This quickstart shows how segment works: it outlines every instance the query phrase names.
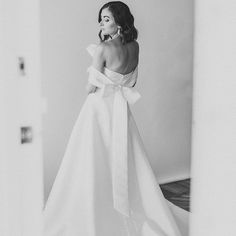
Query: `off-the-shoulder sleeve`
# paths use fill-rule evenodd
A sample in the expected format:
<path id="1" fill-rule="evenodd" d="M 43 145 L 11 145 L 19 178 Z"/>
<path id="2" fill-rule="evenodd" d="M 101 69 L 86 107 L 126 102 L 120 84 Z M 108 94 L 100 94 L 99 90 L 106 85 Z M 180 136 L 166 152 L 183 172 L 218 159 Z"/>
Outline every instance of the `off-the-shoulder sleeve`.
<path id="1" fill-rule="evenodd" d="M 87 71 L 89 74 L 88 81 L 92 84 L 96 86 L 101 88 L 102 87 L 107 84 L 113 84 L 106 75 L 102 73 L 92 66 L 89 66 L 87 70 Z"/>

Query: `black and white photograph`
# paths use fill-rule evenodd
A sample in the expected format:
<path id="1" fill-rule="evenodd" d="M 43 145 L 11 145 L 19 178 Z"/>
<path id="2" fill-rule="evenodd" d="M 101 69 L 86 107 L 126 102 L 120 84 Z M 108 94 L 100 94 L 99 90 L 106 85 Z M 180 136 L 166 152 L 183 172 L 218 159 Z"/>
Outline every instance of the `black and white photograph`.
<path id="1" fill-rule="evenodd" d="M 236 43 L 236 4 L 234 0 L 167 0 L 163 1 L 151 0 L 143 1 L 127 0 L 123 1 L 61 0 L 0 0 L 0 196 L 0 236 L 236 236 L 236 230 Z"/>

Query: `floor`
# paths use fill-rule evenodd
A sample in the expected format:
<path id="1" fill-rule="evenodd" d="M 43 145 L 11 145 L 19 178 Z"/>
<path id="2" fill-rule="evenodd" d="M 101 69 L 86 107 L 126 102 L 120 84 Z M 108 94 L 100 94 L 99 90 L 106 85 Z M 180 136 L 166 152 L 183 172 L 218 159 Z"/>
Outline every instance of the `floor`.
<path id="1" fill-rule="evenodd" d="M 188 211 L 190 211 L 190 179 L 187 179 L 179 181 L 163 184 L 160 185 L 162 191 L 166 199 L 167 199 L 174 204 Z"/>

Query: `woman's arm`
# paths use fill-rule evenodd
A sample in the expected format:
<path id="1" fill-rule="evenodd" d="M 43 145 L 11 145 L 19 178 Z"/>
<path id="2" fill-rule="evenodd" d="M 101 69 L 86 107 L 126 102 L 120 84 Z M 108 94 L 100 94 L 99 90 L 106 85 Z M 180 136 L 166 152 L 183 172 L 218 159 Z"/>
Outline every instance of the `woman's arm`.
<path id="1" fill-rule="evenodd" d="M 104 51 L 105 47 L 104 49 L 104 44 L 102 43 L 98 45 L 94 54 L 93 59 L 92 66 L 96 69 L 102 73 L 103 73 L 104 69 L 105 61 Z M 89 95 L 89 93 L 93 93 L 95 92 L 97 87 L 89 83 L 88 83 L 86 87 L 86 89 L 88 93 Z"/>
<path id="2" fill-rule="evenodd" d="M 93 59 L 92 66 L 98 70 L 103 73 L 104 72 L 105 58 L 105 45 L 104 43 L 100 43 L 97 47 L 95 52 L 94 55 Z"/>
<path id="3" fill-rule="evenodd" d="M 89 83 L 86 85 L 86 90 L 88 94 L 93 93 L 96 91 L 97 87 Z"/>

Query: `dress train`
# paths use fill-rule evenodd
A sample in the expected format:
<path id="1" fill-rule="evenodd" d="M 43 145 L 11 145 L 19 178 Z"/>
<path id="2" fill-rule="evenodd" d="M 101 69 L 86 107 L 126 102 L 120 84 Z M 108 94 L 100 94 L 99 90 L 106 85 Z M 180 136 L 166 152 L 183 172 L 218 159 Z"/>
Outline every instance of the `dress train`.
<path id="1" fill-rule="evenodd" d="M 189 213 L 166 200 L 159 186 L 149 163 L 146 150 L 129 106 L 139 99 L 140 95 L 133 86 L 137 79 L 137 68 L 126 76 L 105 68 L 104 74 L 91 67 L 89 67 L 89 82 L 99 88 L 95 92 L 88 95 L 72 130 L 62 162 L 43 212 L 44 220 L 44 236 L 188 236 L 188 228 Z"/>

